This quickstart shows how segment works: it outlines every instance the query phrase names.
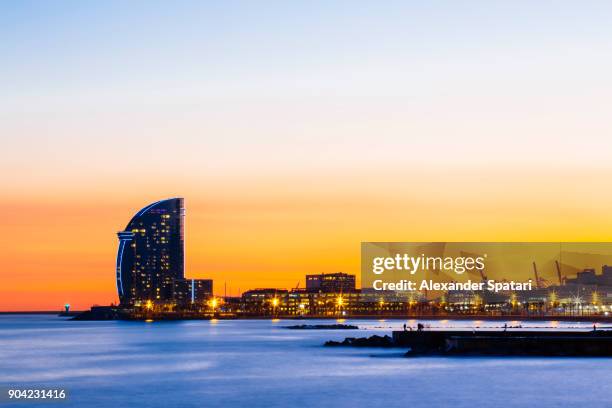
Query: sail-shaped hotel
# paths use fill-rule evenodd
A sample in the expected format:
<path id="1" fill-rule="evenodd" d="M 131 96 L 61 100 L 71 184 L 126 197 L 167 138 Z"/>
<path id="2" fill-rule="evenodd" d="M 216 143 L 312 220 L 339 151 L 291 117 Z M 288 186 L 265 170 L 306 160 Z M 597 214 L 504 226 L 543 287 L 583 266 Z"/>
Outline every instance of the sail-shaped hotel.
<path id="1" fill-rule="evenodd" d="M 134 215 L 128 223 L 124 231 L 118 232 L 119 243 L 116 267 L 116 279 L 119 298 L 121 306 L 138 306 L 146 302 L 161 305 L 176 305 L 181 306 L 204 301 L 212 295 L 212 280 L 204 279 L 185 279 L 184 274 L 185 265 L 184 258 L 184 223 L 185 211 L 183 198 L 172 198 L 155 202 L 143 208 Z"/>

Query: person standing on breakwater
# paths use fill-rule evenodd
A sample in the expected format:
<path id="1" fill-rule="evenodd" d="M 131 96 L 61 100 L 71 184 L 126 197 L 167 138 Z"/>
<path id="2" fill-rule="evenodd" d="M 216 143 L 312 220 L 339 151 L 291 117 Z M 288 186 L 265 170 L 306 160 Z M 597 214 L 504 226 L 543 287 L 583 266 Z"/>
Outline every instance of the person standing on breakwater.
<path id="1" fill-rule="evenodd" d="M 423 331 L 424 327 L 424 325 L 420 323 L 418 323 L 417 326 L 417 331 Z"/>

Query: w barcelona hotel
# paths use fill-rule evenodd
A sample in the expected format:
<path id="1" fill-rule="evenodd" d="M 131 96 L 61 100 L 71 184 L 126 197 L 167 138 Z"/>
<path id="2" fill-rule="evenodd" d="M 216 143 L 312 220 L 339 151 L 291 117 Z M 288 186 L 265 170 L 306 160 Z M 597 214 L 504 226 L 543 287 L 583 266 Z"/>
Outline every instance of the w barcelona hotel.
<path id="1" fill-rule="evenodd" d="M 119 244 L 116 265 L 116 273 L 117 289 L 121 306 L 126 308 L 144 306 L 170 310 L 174 307 L 184 307 L 191 304 L 204 302 L 212 296 L 213 286 L 211 279 L 185 279 L 184 244 L 184 223 L 185 211 L 183 198 L 172 198 L 153 203 L 143 208 L 134 215 L 128 223 L 124 231 L 118 232 Z"/>

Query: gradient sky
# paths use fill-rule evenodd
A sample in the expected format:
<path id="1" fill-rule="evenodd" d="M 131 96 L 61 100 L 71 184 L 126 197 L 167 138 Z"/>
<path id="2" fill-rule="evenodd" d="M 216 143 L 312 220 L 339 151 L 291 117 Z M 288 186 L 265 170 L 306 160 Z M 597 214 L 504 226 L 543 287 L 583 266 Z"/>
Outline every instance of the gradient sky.
<path id="1" fill-rule="evenodd" d="M 610 240 L 612 233 L 612 74 L 612 2 L 513 1 L 351 2 L 23 1 L 5 1 L 0 4 L 0 152 L 2 234 L 0 240 L 0 310 L 57 309 L 67 301 L 77 309 L 116 301 L 114 275 L 117 235 L 137 209 L 161 198 L 186 197 L 187 276 L 213 278 L 218 295 L 226 282 L 231 295 L 252 287 L 294 287 L 308 273 L 343 271 L 358 274 L 360 241 Z"/>

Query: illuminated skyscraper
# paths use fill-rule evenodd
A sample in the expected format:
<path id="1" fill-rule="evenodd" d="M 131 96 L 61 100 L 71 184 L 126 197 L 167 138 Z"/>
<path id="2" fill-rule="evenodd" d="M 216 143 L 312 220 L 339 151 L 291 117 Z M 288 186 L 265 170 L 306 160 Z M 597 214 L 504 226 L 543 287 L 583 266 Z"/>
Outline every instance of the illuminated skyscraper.
<path id="1" fill-rule="evenodd" d="M 117 287 L 121 305 L 137 305 L 148 300 L 158 303 L 165 303 L 174 300 L 174 291 L 177 281 L 184 281 L 184 198 L 173 198 L 152 203 L 137 212 L 127 225 L 124 231 L 118 232 L 119 244 L 116 268 L 116 275 Z"/>

